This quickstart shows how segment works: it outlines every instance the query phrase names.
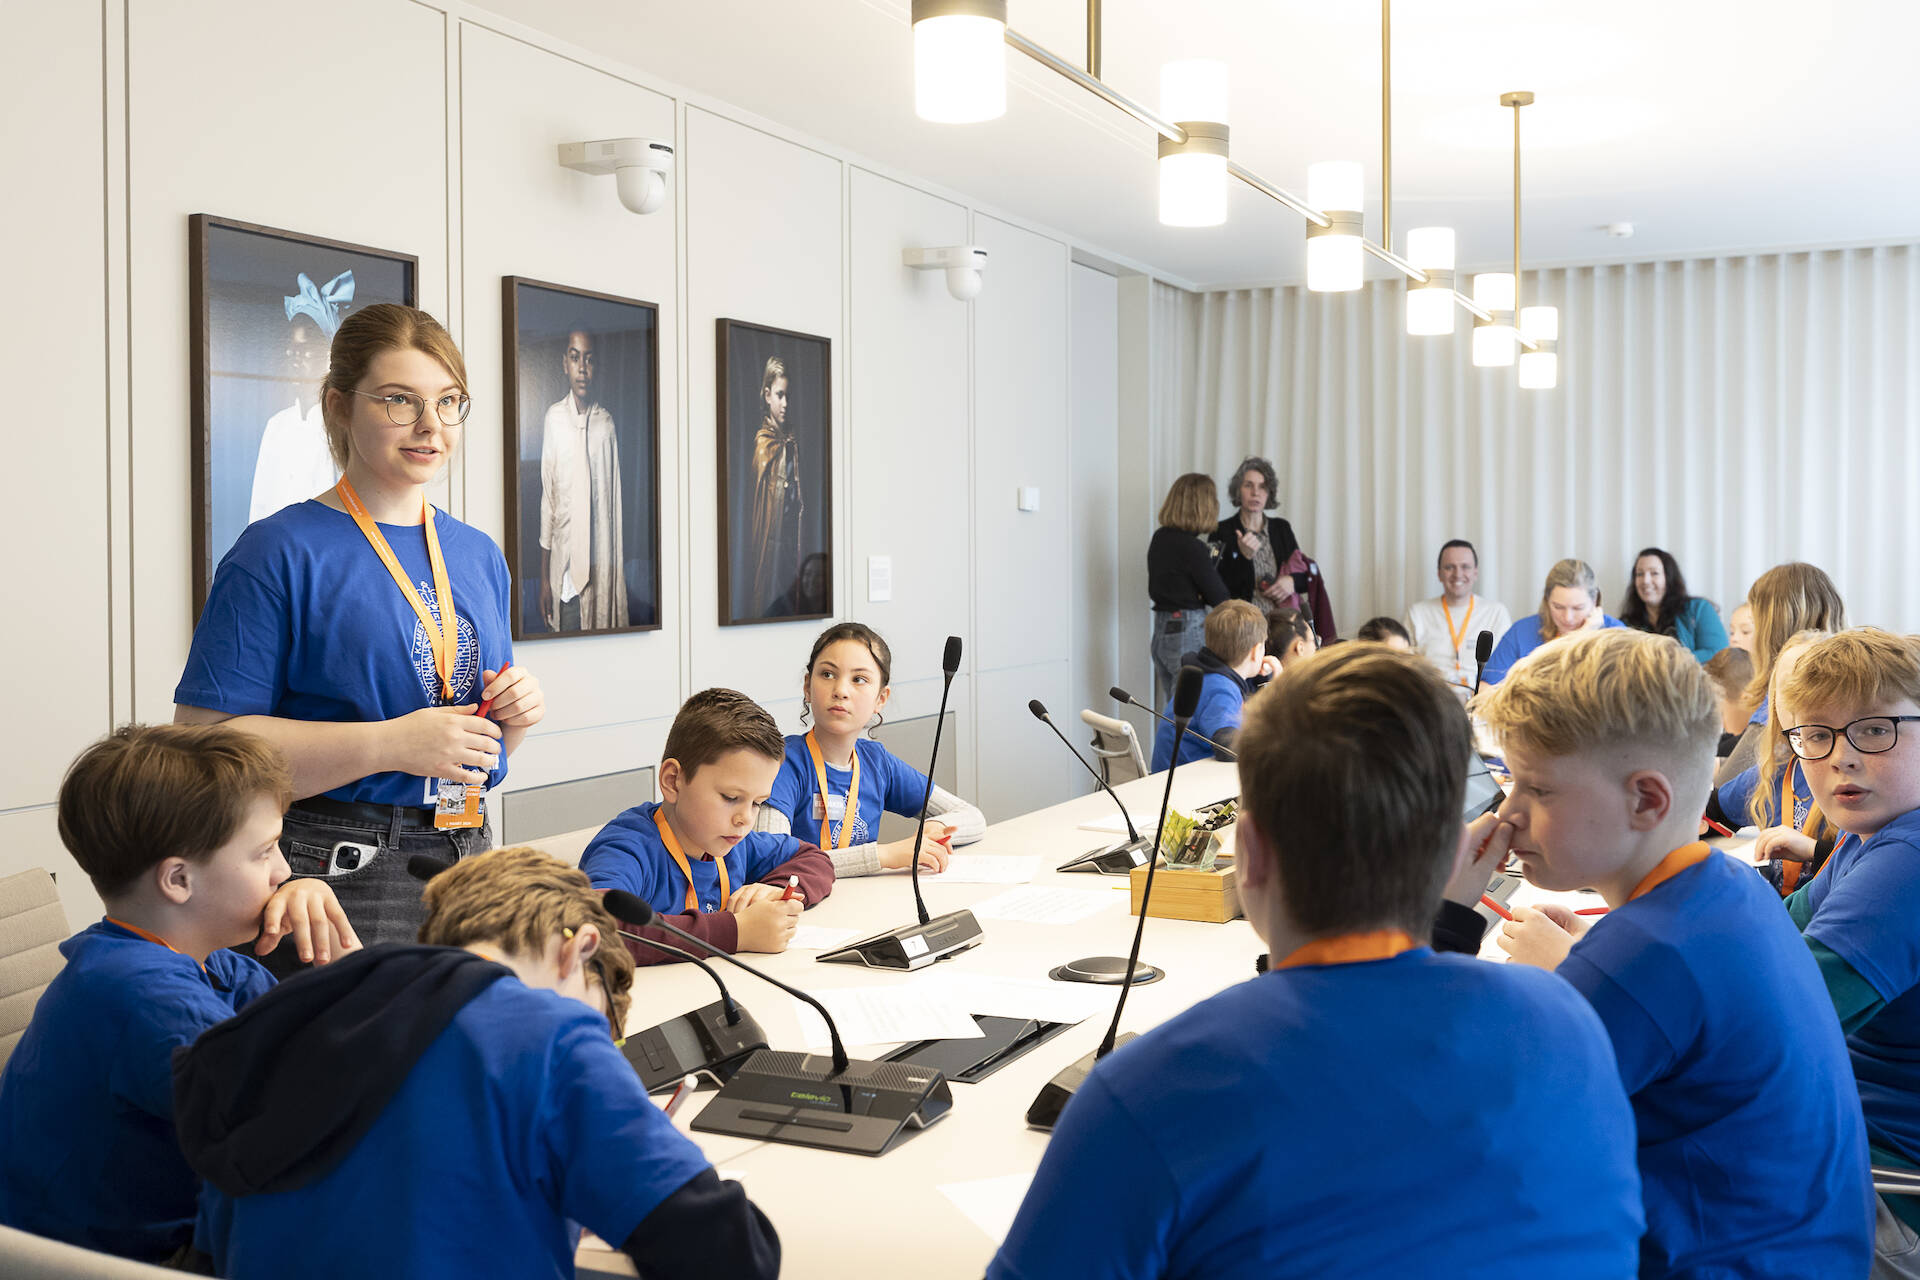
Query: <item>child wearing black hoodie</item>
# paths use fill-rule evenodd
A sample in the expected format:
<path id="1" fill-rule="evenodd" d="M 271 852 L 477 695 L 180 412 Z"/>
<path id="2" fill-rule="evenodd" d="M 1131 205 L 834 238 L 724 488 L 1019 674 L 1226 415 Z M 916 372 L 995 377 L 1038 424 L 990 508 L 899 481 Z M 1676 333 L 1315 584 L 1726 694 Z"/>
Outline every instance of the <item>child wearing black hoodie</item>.
<path id="1" fill-rule="evenodd" d="M 614 940 L 616 926 L 584 874 L 528 847 L 465 859 L 428 883 L 423 945 L 382 944 L 280 987 L 175 1057 L 174 1098 L 182 1150 L 207 1183 L 196 1240 L 223 1277 L 304 1280 L 359 1275 L 572 1275 L 577 1223 L 622 1246 L 649 1280 L 776 1276 L 780 1249 L 772 1226 L 735 1183 L 725 1182 L 649 1096 L 608 1032 L 623 1021 L 633 962 Z"/>
<path id="2" fill-rule="evenodd" d="M 1277 674 L 1280 664 L 1266 653 L 1267 622 L 1258 609 L 1246 601 L 1228 601 L 1217 606 L 1206 615 L 1204 647 L 1183 657 L 1182 666 L 1195 666 L 1203 672 L 1202 693 L 1187 734 L 1176 745 L 1171 724 L 1163 721 L 1156 733 L 1151 765 L 1154 772 L 1164 771 L 1177 759 L 1181 764 L 1211 753 L 1230 760 L 1231 743 L 1241 724 L 1244 703 L 1257 678 Z M 1227 751 L 1209 751 L 1208 740 Z M 1163 713 L 1172 716 L 1171 698 Z"/>

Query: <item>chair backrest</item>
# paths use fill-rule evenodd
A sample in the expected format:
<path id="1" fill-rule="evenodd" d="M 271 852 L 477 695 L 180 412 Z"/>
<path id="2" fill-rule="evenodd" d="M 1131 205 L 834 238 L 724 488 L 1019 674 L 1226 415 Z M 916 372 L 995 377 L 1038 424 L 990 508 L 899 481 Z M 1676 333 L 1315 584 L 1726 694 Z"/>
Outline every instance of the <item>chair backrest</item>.
<path id="1" fill-rule="evenodd" d="M 31 1019 L 38 998 L 65 963 L 57 946 L 69 933 L 52 876 L 44 869 L 35 868 L 0 880 L 0 1068 L 4 1065 Z"/>
<path id="2" fill-rule="evenodd" d="M 1110 786 L 1146 776 L 1148 771 L 1145 759 L 1132 725 L 1127 722 L 1098 714 L 1090 709 L 1083 709 L 1080 714 L 1083 722 L 1096 732 L 1092 748 L 1099 761 L 1102 775 Z"/>
<path id="3" fill-rule="evenodd" d="M 151 1280 L 156 1277 L 179 1277 L 181 1272 L 130 1260 L 56 1241 L 0 1225 L 0 1274 L 11 1280 Z"/>

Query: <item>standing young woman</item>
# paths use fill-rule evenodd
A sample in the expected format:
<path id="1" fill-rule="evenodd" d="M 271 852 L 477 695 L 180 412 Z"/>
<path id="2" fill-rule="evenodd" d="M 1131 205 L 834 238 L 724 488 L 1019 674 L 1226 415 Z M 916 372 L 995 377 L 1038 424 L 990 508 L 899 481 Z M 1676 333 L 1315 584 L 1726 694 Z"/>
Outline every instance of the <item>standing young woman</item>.
<path id="1" fill-rule="evenodd" d="M 1631 628 L 1672 637 L 1704 664 L 1728 645 L 1728 634 L 1710 601 L 1689 596 L 1683 575 L 1674 557 L 1660 548 L 1649 547 L 1638 553 L 1634 563 L 1631 588 L 1620 621 Z"/>
<path id="2" fill-rule="evenodd" d="M 1289 520 L 1267 513 L 1277 507 L 1277 475 L 1270 461 L 1260 457 L 1249 457 L 1235 470 L 1228 491 L 1238 510 L 1219 522 L 1212 539 L 1219 552 L 1218 571 L 1232 597 L 1252 601 L 1270 619 L 1279 608 L 1294 608 L 1308 617 L 1321 644 L 1337 639 L 1333 614 L 1319 565 L 1302 551 Z"/>
<path id="3" fill-rule="evenodd" d="M 423 310 L 379 303 L 348 316 L 333 339 L 322 399 L 328 444 L 343 474 L 337 487 L 249 526 L 217 569 L 175 697 L 176 723 L 228 722 L 274 742 L 293 766 L 295 801 L 285 817 L 282 848 L 295 875 L 325 876 L 363 942 L 411 941 L 423 917 L 419 884 L 405 869 L 414 852 L 450 861 L 481 851 L 491 842 L 479 793 L 505 777 L 505 760 L 545 711 L 539 681 L 512 663 L 508 571 L 502 553 L 487 535 L 432 509 L 425 492 L 459 444 L 471 403 L 462 355 L 444 328 Z"/>
<path id="4" fill-rule="evenodd" d="M 1202 646 L 1206 611 L 1231 597 L 1217 568 L 1218 549 L 1207 540 L 1214 530 L 1218 503 L 1215 481 L 1204 473 L 1187 473 L 1175 479 L 1158 512 L 1159 526 L 1150 541 L 1147 556 L 1148 588 L 1153 614 L 1150 654 L 1153 661 L 1156 704 L 1163 704 L 1171 694 L 1182 656 Z"/>

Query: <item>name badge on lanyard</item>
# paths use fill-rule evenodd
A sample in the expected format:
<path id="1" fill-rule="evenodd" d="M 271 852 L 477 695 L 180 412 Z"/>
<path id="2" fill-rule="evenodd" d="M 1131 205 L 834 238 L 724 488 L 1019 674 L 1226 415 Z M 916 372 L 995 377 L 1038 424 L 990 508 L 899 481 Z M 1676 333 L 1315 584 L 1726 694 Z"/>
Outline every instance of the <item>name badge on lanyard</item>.
<path id="1" fill-rule="evenodd" d="M 424 533 L 440 614 L 438 619 L 427 606 L 351 484 L 343 476 L 334 491 L 414 611 L 429 641 L 445 705 L 455 701 L 451 678 L 457 656 L 458 622 L 446 567 L 435 527 L 433 507 L 423 497 Z M 428 779 L 428 799 L 435 807 L 435 829 L 479 828 L 484 822 L 482 805 L 484 786 L 448 779 Z"/>
<path id="2" fill-rule="evenodd" d="M 844 802 L 837 841 L 833 835 L 829 819 L 828 800 L 830 790 L 824 758 L 813 732 L 809 731 L 805 740 L 815 770 L 818 788 L 815 811 L 820 823 L 820 847 L 827 850 L 846 849 L 849 843 L 854 820 L 857 814 L 860 783 L 860 764 L 857 749 L 852 753 L 850 785 Z"/>

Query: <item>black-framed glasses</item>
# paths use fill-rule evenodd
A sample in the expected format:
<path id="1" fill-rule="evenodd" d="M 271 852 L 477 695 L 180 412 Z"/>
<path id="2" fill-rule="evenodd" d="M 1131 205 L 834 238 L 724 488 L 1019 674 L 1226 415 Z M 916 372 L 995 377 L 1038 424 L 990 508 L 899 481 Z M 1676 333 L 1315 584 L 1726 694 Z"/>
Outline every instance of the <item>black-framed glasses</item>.
<path id="1" fill-rule="evenodd" d="M 426 401 L 419 395 L 407 391 L 382 394 L 369 393 L 355 389 L 352 393 L 384 404 L 390 420 L 397 426 L 412 426 L 420 420 L 425 410 Z M 460 392 L 451 392 L 435 400 L 435 411 L 443 425 L 454 426 L 462 424 L 471 411 L 471 398 Z"/>
<path id="2" fill-rule="evenodd" d="M 1920 722 L 1920 715 L 1862 717 L 1838 729 L 1822 725 L 1802 725 L 1785 730 L 1784 735 L 1795 755 L 1804 760 L 1817 761 L 1830 755 L 1840 735 L 1844 735 L 1855 749 L 1866 754 L 1884 753 L 1897 745 L 1900 724 L 1906 722 Z"/>

